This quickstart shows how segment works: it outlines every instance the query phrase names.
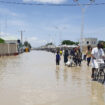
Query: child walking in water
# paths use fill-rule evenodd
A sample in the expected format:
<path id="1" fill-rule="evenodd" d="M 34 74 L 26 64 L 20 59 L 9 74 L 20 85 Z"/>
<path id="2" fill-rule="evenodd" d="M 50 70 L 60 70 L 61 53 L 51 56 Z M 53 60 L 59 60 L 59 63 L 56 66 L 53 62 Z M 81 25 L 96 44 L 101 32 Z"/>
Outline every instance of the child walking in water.
<path id="1" fill-rule="evenodd" d="M 60 63 L 60 55 L 58 51 L 57 50 L 56 59 L 56 65 L 59 65 Z"/>

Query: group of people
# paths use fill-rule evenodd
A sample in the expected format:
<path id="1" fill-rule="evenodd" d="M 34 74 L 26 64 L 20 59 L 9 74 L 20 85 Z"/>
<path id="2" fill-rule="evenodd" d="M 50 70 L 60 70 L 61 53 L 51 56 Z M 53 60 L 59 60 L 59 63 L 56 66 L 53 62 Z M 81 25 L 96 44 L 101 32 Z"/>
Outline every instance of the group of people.
<path id="1" fill-rule="evenodd" d="M 85 55 L 84 56 L 84 60 L 87 60 L 87 64 L 89 67 L 90 64 L 90 60 L 92 64 L 92 73 L 91 77 L 94 78 L 94 71 L 99 68 L 100 63 L 101 64 L 104 64 L 105 62 L 105 56 L 103 48 L 103 43 L 98 43 L 96 47 L 92 48 L 89 44 L 89 46 L 87 46 L 87 50 Z M 78 65 L 81 66 L 82 57 L 82 53 L 80 49 L 80 47 L 75 47 L 77 48 L 74 48 L 70 50 L 65 50 L 63 54 L 64 55 L 64 61 L 65 65 L 70 65 L 70 63 L 73 63 L 73 61 L 76 66 Z M 59 54 L 59 51 L 57 51 L 56 58 L 56 65 L 59 65 L 60 63 L 60 61 L 61 57 L 59 56 L 63 55 L 61 54 L 62 50 Z"/>
<path id="2" fill-rule="evenodd" d="M 62 52 L 64 56 L 64 64 L 70 66 L 73 62 L 77 67 L 77 65 L 81 66 L 82 57 L 82 53 L 80 49 L 80 47 L 75 47 L 77 48 L 74 48 L 70 50 L 65 49 L 64 52 Z M 59 51 L 61 52 L 57 51 L 56 58 L 56 64 L 59 65 L 60 63 L 60 62 L 61 56 L 60 58 L 61 54 L 62 56 L 61 51 Z"/>
<path id="3" fill-rule="evenodd" d="M 97 68 L 98 70 L 100 66 L 100 64 L 105 64 L 105 54 L 103 48 L 103 43 L 99 43 L 98 42 L 97 47 L 93 48 L 91 53 L 92 63 L 92 73 L 91 77 L 94 78 L 94 72 Z"/>
<path id="4" fill-rule="evenodd" d="M 103 48 L 103 43 L 99 42 L 101 43 L 98 43 L 96 47 L 93 48 L 89 45 L 87 48 L 86 55 L 85 53 L 84 59 L 88 58 L 87 59 L 87 65 L 89 66 L 91 60 L 92 68 L 92 73 L 91 77 L 94 78 L 94 71 L 100 68 L 100 64 L 105 64 L 105 54 Z"/>

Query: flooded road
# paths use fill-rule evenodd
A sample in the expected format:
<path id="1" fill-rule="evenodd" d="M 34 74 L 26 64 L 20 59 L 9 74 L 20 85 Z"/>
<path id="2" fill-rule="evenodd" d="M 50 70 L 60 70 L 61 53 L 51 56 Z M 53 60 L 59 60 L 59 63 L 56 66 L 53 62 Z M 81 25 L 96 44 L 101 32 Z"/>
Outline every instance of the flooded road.
<path id="1" fill-rule="evenodd" d="M 55 62 L 55 56 L 54 54 L 42 51 L 33 51 L 29 53 L 25 53 L 18 56 L 12 57 L 4 57 L 0 58 L 0 105 L 105 105 L 105 86 L 100 83 L 91 80 L 90 76 L 91 72 L 91 68 L 87 67 L 85 63 L 83 61 L 82 67 L 75 67 L 69 68 L 71 67 L 65 67 L 62 59 L 60 67 L 56 67 Z"/>

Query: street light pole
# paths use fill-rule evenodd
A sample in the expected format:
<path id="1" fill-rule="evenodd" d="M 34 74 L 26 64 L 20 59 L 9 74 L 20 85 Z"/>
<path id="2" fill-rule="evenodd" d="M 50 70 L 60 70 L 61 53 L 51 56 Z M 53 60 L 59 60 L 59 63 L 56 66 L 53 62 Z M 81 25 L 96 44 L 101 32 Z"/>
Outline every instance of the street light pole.
<path id="1" fill-rule="evenodd" d="M 83 51 L 83 40 L 84 28 L 84 20 L 85 8 L 82 8 L 82 14 L 81 27 L 81 40 L 80 41 L 81 51 Z"/>
<path id="2" fill-rule="evenodd" d="M 58 26 L 53 27 L 57 30 L 57 34 L 59 29 Z M 55 37 L 57 40 L 56 36 L 57 37 L 55 33 Z M 59 35 L 59 34 L 58 33 L 58 35 Z M 57 44 L 58 44 L 58 43 L 57 42 Z"/>
<path id="3" fill-rule="evenodd" d="M 74 0 L 74 3 L 75 1 L 78 5 L 79 6 L 80 6 L 82 14 L 81 21 L 81 29 L 80 42 L 81 51 L 83 51 L 83 41 L 84 29 L 84 17 L 86 8 L 90 5 L 83 6 L 77 1 L 79 0 Z M 90 3 L 88 4 L 91 4 L 96 0 L 90 0 Z"/>
<path id="4" fill-rule="evenodd" d="M 67 28 L 65 27 L 61 27 L 61 28 L 57 26 L 55 26 L 55 29 L 59 30 L 58 31 L 58 33 L 59 37 L 58 35 L 59 39 L 59 43 L 62 44 L 62 31 L 60 30 L 65 30 Z"/>

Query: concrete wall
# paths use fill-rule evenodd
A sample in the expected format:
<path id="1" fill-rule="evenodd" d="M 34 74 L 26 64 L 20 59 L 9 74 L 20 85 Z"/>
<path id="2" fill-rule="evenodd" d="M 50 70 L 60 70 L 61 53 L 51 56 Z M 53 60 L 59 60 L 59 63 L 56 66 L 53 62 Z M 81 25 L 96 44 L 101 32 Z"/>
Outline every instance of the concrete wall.
<path id="1" fill-rule="evenodd" d="M 5 55 L 13 55 L 17 53 L 18 52 L 17 47 L 17 45 L 15 44 L 9 44 L 3 43 L 5 44 L 0 43 L 0 56 Z"/>

